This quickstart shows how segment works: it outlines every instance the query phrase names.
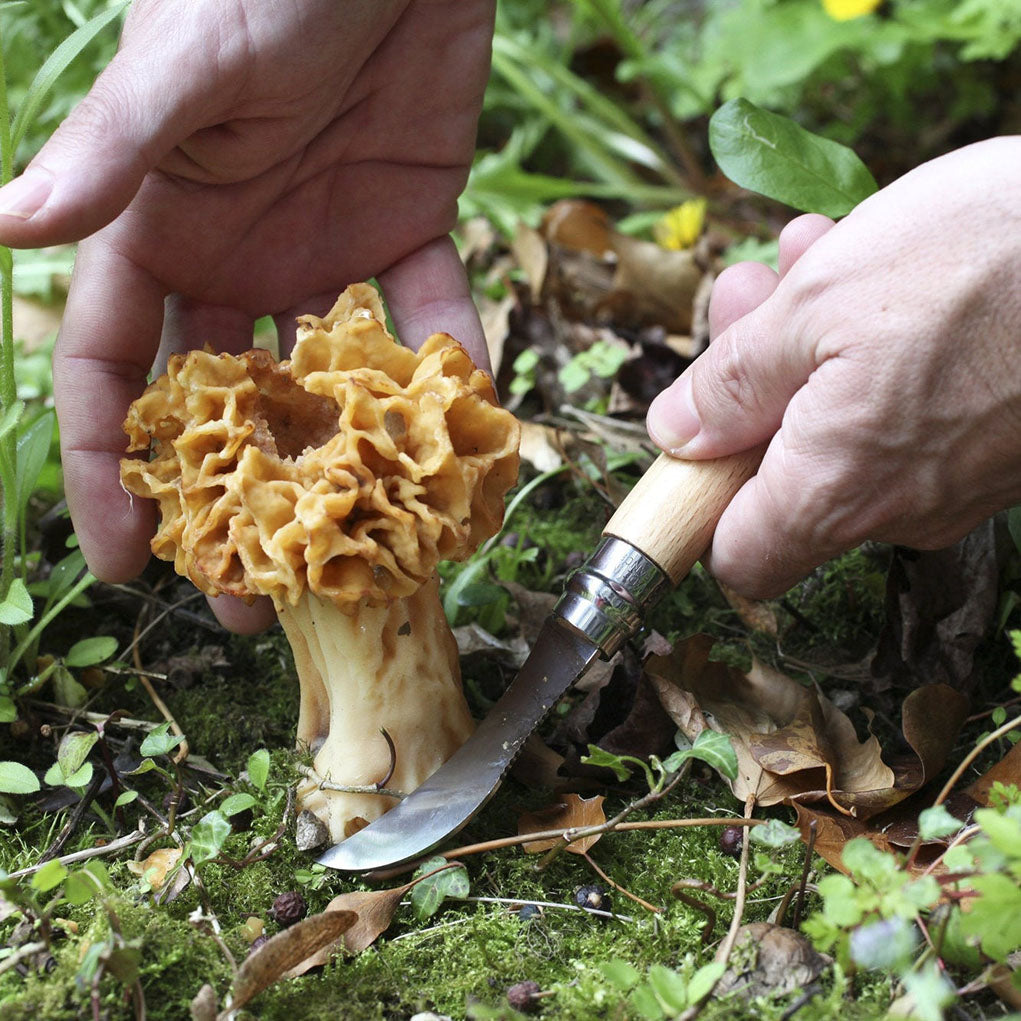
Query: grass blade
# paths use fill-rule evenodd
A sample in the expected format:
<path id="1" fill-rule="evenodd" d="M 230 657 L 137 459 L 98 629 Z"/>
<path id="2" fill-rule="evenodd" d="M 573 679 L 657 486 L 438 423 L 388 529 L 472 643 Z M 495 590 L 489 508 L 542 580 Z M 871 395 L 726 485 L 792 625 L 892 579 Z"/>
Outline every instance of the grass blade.
<path id="1" fill-rule="evenodd" d="M 126 1 L 97 15 L 66 38 L 51 54 L 36 74 L 15 117 L 12 129 L 12 150 L 15 150 L 36 117 L 60 76 L 71 62 L 80 54 L 100 31 L 122 14 L 130 0 Z"/>

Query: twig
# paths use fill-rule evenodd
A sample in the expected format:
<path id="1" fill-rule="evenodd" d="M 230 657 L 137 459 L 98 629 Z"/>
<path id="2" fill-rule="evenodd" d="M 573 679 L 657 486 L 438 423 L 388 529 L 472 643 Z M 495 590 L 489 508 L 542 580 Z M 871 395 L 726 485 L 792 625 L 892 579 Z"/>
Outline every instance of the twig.
<path id="1" fill-rule="evenodd" d="M 726 964 L 732 951 L 741 925 L 747 888 L 747 879 L 750 844 L 746 827 L 739 866 L 737 887 L 734 912 L 728 932 L 714 956 L 714 961 Z M 691 1021 L 698 1015 L 717 983 L 714 982 L 698 1001 L 690 1006 L 678 1016 L 678 1021 Z M 755 803 L 755 799 L 753 795 L 747 798 L 745 805 L 745 816 L 749 815 Z"/>
<path id="2" fill-rule="evenodd" d="M 804 904 L 806 887 L 810 871 L 811 861 L 817 834 L 817 819 L 812 819 L 809 824 L 809 835 L 804 854 L 804 862 L 798 890 L 794 913 L 792 920 L 792 928 L 798 929 Z"/>
<path id="3" fill-rule="evenodd" d="M 441 856 L 448 860 L 496 850 L 569 836 L 569 843 L 591 835 L 611 831 L 615 832 L 654 829 L 669 829 L 701 826 L 762 825 L 766 820 L 750 818 L 735 818 L 703 817 L 691 819 L 657 820 L 645 820 L 612 824 L 608 823 L 566 831 L 558 829 L 495 839 L 459 847 L 446 851 L 434 851 L 430 856 Z M 371 870 L 363 875 L 374 880 L 388 879 L 411 871 L 424 861 L 424 857 L 386 869 Z"/>
<path id="4" fill-rule="evenodd" d="M 933 802 L 932 808 L 939 805 L 946 799 L 964 773 L 981 753 L 986 748 L 1014 729 L 1021 725 L 1021 715 L 1003 724 L 1003 725 L 980 740 L 954 771 Z M 910 868 L 916 858 L 922 842 L 922 836 L 920 830 L 909 849 L 905 865 Z"/>
<path id="5" fill-rule="evenodd" d="M 617 883 L 605 873 L 587 852 L 582 855 L 595 872 L 609 885 L 627 897 L 653 913 L 658 914 L 662 912 L 662 909 L 655 906 L 629 891 Z"/>
<path id="6" fill-rule="evenodd" d="M 143 840 L 147 835 L 146 831 L 141 828 L 132 833 L 116 839 L 105 845 L 86 849 L 68 854 L 55 859 L 63 865 L 67 865 L 117 852 L 133 845 Z M 41 861 L 35 864 L 9 874 L 8 879 L 19 879 L 34 874 L 46 863 Z"/>
<path id="7" fill-rule="evenodd" d="M 47 949 L 47 943 L 41 942 L 28 943 L 24 944 L 9 956 L 0 961 L 0 974 L 19 965 L 23 959 L 30 957 Z"/>
<path id="8" fill-rule="evenodd" d="M 88 787 L 80 797 L 78 803 L 70 814 L 66 823 L 52 844 L 43 853 L 39 860 L 40 865 L 56 857 L 78 827 L 101 788 L 104 781 L 104 774 L 97 771 L 94 775 Z"/>
<path id="9" fill-rule="evenodd" d="M 307 776 L 315 782 L 318 789 L 345 793 L 364 794 L 369 794 L 401 799 L 406 797 L 408 793 L 372 784 L 362 786 L 354 785 L 345 785 L 335 784 L 320 776 L 313 767 L 308 767 Z"/>

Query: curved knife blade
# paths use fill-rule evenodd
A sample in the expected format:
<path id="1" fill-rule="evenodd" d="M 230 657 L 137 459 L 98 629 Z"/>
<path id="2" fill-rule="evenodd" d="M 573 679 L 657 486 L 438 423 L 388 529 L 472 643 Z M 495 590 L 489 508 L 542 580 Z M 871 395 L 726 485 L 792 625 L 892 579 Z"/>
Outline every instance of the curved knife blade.
<path id="1" fill-rule="evenodd" d="M 462 828 L 492 796 L 525 741 L 572 683 L 579 678 L 599 654 L 598 647 L 555 615 L 547 619 L 530 654 L 519 673 L 466 743 L 422 785 L 379 819 L 321 854 L 317 862 L 331 868 L 347 871 L 366 871 L 397 865 L 422 856 Z"/>

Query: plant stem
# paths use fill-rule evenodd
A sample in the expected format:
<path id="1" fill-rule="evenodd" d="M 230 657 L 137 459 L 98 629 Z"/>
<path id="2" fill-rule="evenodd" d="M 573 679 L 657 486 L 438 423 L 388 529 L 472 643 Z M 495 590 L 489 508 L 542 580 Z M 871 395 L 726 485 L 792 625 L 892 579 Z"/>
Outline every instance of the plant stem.
<path id="1" fill-rule="evenodd" d="M 16 404 L 17 394 L 14 370 L 13 311 L 13 269 L 11 252 L 3 248 L 0 252 L 0 414 L 5 413 Z M 13 579 L 18 529 L 18 501 L 15 493 L 0 491 L 0 502 L 3 508 L 2 535 L 0 539 L 0 600 L 6 597 Z M 13 160 L 3 47 L 2 25 L 0 25 L 0 185 L 6 184 L 12 178 Z M 16 478 L 17 430 L 12 428 L 0 440 L 0 461 L 5 469 L 5 474 L 9 486 Z M 0 627 L 0 663 L 7 663 L 11 632 L 7 627 Z"/>

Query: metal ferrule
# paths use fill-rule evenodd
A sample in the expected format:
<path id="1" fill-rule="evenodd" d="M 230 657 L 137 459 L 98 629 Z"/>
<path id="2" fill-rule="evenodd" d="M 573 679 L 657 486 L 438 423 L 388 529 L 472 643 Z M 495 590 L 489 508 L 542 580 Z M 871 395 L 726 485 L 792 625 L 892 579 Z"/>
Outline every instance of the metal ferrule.
<path id="1" fill-rule="evenodd" d="M 554 613 L 593 642 L 608 659 L 641 627 L 645 614 L 669 590 L 671 583 L 664 571 L 635 547 L 621 539 L 606 535 L 596 550 L 582 566 L 569 577 L 564 594 L 555 606 Z"/>

